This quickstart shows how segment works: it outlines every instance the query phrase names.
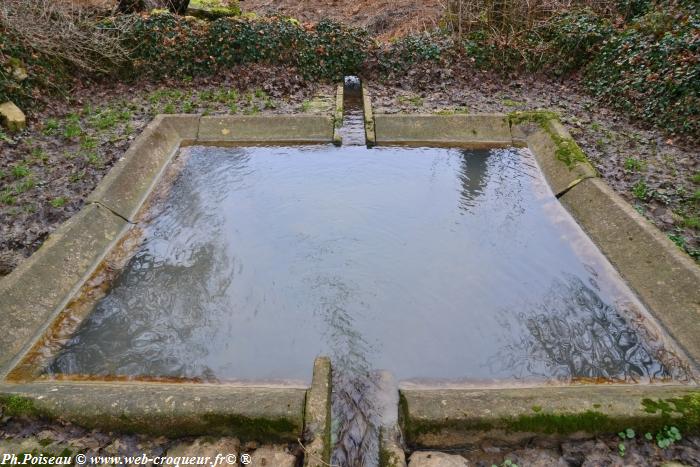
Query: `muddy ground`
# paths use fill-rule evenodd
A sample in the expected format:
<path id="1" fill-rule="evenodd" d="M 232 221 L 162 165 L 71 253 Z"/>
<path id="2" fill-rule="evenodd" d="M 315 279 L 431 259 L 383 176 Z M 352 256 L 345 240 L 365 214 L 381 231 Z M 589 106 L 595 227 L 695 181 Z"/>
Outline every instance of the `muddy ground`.
<path id="1" fill-rule="evenodd" d="M 429 465 L 464 465 L 459 463 L 449 464 L 449 460 L 460 461 L 459 457 L 465 459 L 469 467 L 513 466 L 528 467 L 651 467 L 661 466 L 668 467 L 695 466 L 700 465 L 700 437 L 688 437 L 664 449 L 659 448 L 655 440 L 647 441 L 644 434 L 635 434 L 635 438 L 623 440 L 618 436 L 604 436 L 589 440 L 567 441 L 556 442 L 541 440 L 532 442 L 525 446 L 501 446 L 487 443 L 467 449 L 457 449 L 443 454 L 457 457 L 442 459 L 441 463 Z M 421 467 L 420 463 L 414 466 L 410 461 L 408 467 Z M 424 454 L 410 459 L 416 461 Z"/>
<path id="2" fill-rule="evenodd" d="M 71 456 L 75 464 L 76 454 L 83 454 L 90 458 L 98 456 L 122 456 L 139 457 L 145 454 L 149 458 L 164 456 L 177 457 L 207 456 L 214 457 L 218 454 L 235 454 L 239 460 L 242 454 L 250 456 L 251 462 L 242 465 L 252 465 L 274 467 L 300 467 L 303 453 L 302 446 L 297 443 L 272 445 L 261 445 L 256 442 L 242 442 L 235 438 L 204 437 L 171 439 L 164 437 L 115 433 L 84 429 L 65 422 L 53 422 L 22 417 L 4 416 L 0 407 L 0 453 L 14 454 L 19 456 L 28 453 L 38 456 Z M 105 462 L 102 467 L 115 466 L 124 464 Z M 150 463 L 139 465 L 151 466 L 154 464 Z M 229 466 L 225 463 L 218 465 Z"/>

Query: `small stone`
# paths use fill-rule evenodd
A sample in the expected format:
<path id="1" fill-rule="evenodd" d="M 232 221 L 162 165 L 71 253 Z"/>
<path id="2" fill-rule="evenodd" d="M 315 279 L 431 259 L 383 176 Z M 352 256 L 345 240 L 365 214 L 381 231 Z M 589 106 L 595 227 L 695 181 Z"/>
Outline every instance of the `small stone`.
<path id="1" fill-rule="evenodd" d="M 124 443 L 119 439 L 115 439 L 112 443 L 105 447 L 105 452 L 112 455 L 119 455 L 123 453 L 125 448 L 125 447 Z"/>
<path id="2" fill-rule="evenodd" d="M 244 446 L 243 449 L 245 451 L 252 451 L 257 449 L 259 445 L 258 444 L 256 441 L 247 441 Z"/>
<path id="3" fill-rule="evenodd" d="M 229 438 L 211 439 L 199 438 L 192 441 L 176 444 L 167 450 L 167 456 L 172 458 L 183 457 L 210 457 L 213 459 L 219 454 L 226 456 L 230 454 L 237 457 L 240 451 L 240 441 L 236 438 Z M 174 467 L 174 464 L 163 464 L 167 467 Z"/>
<path id="4" fill-rule="evenodd" d="M 280 446 L 263 446 L 253 452 L 251 459 L 250 465 L 256 466 L 275 467 L 294 467 L 297 461 L 296 457 L 285 451 L 284 447 Z"/>
<path id="5" fill-rule="evenodd" d="M 521 449 L 511 453 L 506 457 L 519 465 L 534 467 L 568 467 L 569 463 L 564 460 L 560 455 L 552 451 L 544 449 Z"/>
<path id="6" fill-rule="evenodd" d="M 26 127 L 26 118 L 23 112 L 12 102 L 6 102 L 0 105 L 0 124 L 5 127 L 11 132 L 18 132 L 22 130 Z"/>
<path id="7" fill-rule="evenodd" d="M 469 467 L 469 463 L 464 457 L 457 455 L 451 455 L 439 452 L 414 452 L 410 457 L 408 467 Z"/>
<path id="8" fill-rule="evenodd" d="M 15 81 L 20 82 L 24 81 L 28 78 L 28 74 L 26 70 L 22 67 L 21 66 L 17 66 L 12 68 L 12 76 Z"/>
<path id="9" fill-rule="evenodd" d="M 43 447 L 36 437 L 27 437 L 29 438 L 0 439 L 0 453 L 27 453 L 35 451 L 40 452 Z"/>

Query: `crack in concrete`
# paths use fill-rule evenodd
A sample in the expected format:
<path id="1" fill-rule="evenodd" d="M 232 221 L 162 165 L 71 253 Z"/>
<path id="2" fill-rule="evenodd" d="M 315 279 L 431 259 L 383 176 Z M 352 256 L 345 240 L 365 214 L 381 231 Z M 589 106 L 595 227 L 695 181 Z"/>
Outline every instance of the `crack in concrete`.
<path id="1" fill-rule="evenodd" d="M 566 187 L 564 189 L 557 193 L 555 193 L 555 198 L 559 199 L 576 186 L 585 180 L 594 178 L 598 178 L 597 176 L 589 175 L 585 176 L 577 179 L 573 181 Z"/>
<path id="2" fill-rule="evenodd" d="M 97 205 L 107 210 L 114 215 L 120 218 L 126 222 L 131 225 L 136 225 L 139 223 L 130 220 L 124 216 L 112 209 L 106 205 L 98 201 L 91 201 L 86 204 L 92 204 Z"/>

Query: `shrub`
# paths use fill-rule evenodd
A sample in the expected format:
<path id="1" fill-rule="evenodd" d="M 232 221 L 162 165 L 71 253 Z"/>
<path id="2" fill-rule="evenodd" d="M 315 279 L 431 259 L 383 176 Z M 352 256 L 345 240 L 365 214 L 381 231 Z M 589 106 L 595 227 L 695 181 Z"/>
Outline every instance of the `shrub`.
<path id="1" fill-rule="evenodd" d="M 700 16 L 697 5 L 692 8 L 683 8 L 671 1 L 663 1 L 639 18 L 634 19 L 627 28 L 606 40 L 586 70 L 586 83 L 589 89 L 610 104 L 642 119 L 656 124 L 673 133 L 700 135 Z"/>
<path id="2" fill-rule="evenodd" d="M 311 30 L 304 29 L 296 20 L 282 18 L 260 19 L 236 18 L 221 18 L 211 22 L 179 17 L 166 13 L 137 18 L 127 41 L 134 50 L 132 73 L 159 76 L 171 74 L 191 76 L 213 72 L 218 69 L 251 62 L 265 62 L 295 66 L 306 78 L 340 79 L 343 75 L 359 73 L 370 45 L 369 35 L 365 30 L 346 27 L 332 21 L 321 21 Z"/>
<path id="3" fill-rule="evenodd" d="M 590 10 L 589 9 L 568 12 L 555 16 L 551 21 L 539 28 L 529 37 L 529 41 L 535 45 L 539 43 L 543 44 L 541 57 L 536 61 L 547 65 L 553 71 L 558 74 L 563 74 L 577 70 L 587 63 L 599 48 L 604 41 L 611 37 L 614 32 L 613 27 L 609 21 Z M 538 50 L 534 46 L 532 50 Z"/>
<path id="4" fill-rule="evenodd" d="M 390 75 L 394 73 L 404 73 L 417 64 L 427 62 L 439 62 L 443 57 L 445 52 L 453 49 L 454 45 L 451 39 L 444 35 L 438 33 L 432 34 L 426 33 L 422 34 L 410 35 L 396 40 L 385 47 L 379 47 L 375 50 L 374 59 L 379 68 L 380 73 L 384 75 Z"/>

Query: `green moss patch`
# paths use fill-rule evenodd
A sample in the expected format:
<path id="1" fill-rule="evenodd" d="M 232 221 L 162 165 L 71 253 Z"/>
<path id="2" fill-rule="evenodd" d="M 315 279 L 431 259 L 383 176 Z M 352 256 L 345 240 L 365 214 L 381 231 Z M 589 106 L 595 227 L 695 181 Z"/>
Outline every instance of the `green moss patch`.
<path id="1" fill-rule="evenodd" d="M 587 163 L 588 160 L 584 153 L 575 141 L 571 138 L 563 138 L 552 126 L 552 122 L 560 122 L 559 117 L 555 112 L 547 111 L 525 111 L 521 112 L 513 112 L 508 115 L 508 119 L 511 126 L 527 123 L 532 123 L 538 125 L 551 138 L 555 145 L 555 154 L 557 159 L 565 163 L 567 167 L 572 168 L 578 163 Z"/>
<path id="2" fill-rule="evenodd" d="M 680 398 L 674 398 L 662 400 L 643 399 L 642 404 L 647 413 L 654 414 L 658 413 L 661 417 L 664 423 L 672 423 L 684 432 L 689 433 L 700 433 L 700 392 L 696 392 Z"/>
<path id="3" fill-rule="evenodd" d="M 17 395 L 11 395 L 7 396 L 0 396 L 0 407 L 2 407 L 5 414 L 11 416 L 35 416 L 39 415 L 39 411 L 36 407 L 33 400 Z"/>

